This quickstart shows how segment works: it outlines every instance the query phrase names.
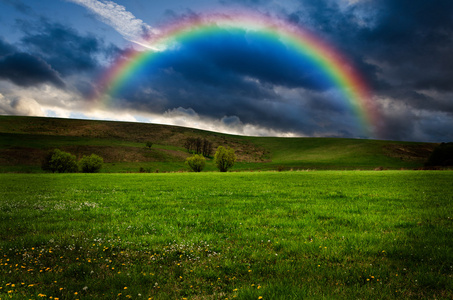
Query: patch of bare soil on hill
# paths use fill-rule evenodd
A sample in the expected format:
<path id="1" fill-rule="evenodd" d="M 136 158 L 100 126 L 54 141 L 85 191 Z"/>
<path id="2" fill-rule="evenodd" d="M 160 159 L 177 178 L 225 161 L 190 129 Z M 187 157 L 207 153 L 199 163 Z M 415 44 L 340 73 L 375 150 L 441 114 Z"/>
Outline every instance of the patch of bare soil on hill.
<path id="1" fill-rule="evenodd" d="M 62 149 L 73 154 L 78 158 L 80 158 L 84 155 L 89 155 L 93 153 L 103 157 L 105 163 L 124 162 L 142 162 L 165 161 L 184 161 L 185 157 L 184 153 L 165 149 L 149 149 L 136 147 L 112 146 L 69 146 L 67 147 L 63 147 Z"/>
<path id="2" fill-rule="evenodd" d="M 68 152 L 74 155 L 79 159 L 85 155 L 96 154 L 102 157 L 106 163 L 125 162 L 142 162 L 165 161 L 184 161 L 189 154 L 178 151 L 163 149 L 149 149 L 133 147 L 107 146 L 68 146 L 59 148 L 62 150 Z M 30 148 L 14 147 L 16 148 L 0 149 L 0 165 L 40 165 L 48 151 L 48 150 Z"/>
<path id="3" fill-rule="evenodd" d="M 31 148 L 13 147 L 15 148 L 0 149 L 0 165 L 5 165 L 9 166 L 16 165 L 36 165 L 41 163 L 47 152 L 47 151 L 40 149 Z"/>
<path id="4" fill-rule="evenodd" d="M 405 161 L 426 161 L 429 157 L 433 151 L 437 144 L 429 144 L 423 143 L 425 144 L 388 144 L 383 147 L 386 155 L 390 157 L 399 158 Z"/>

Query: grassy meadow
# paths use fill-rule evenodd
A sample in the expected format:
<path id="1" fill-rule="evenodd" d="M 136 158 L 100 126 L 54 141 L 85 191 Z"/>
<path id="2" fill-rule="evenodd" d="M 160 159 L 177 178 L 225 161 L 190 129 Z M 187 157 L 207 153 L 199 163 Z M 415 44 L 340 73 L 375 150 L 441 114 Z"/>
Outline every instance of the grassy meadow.
<path id="1" fill-rule="evenodd" d="M 290 172 L 187 173 L 149 174 L 0 174 L 0 299 L 319 299 L 453 299 L 453 195 L 452 191 L 453 171 L 296 171 Z"/>

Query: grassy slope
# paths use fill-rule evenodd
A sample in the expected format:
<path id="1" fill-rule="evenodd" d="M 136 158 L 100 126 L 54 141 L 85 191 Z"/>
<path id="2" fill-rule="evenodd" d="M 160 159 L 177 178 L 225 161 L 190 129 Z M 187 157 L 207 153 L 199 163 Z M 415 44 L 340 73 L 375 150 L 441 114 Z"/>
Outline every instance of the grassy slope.
<path id="1" fill-rule="evenodd" d="M 415 168 L 421 166 L 433 145 L 431 144 L 398 142 L 371 140 L 349 139 L 319 138 L 257 138 L 253 139 L 255 143 L 269 150 L 273 164 L 280 165 L 289 168 L 343 169 L 372 169 L 378 167 L 398 169 L 396 168 Z"/>
<path id="2" fill-rule="evenodd" d="M 132 299 L 234 299 L 371 299 L 453 299 L 452 268 L 453 200 L 451 192 L 452 171 L 389 171 L 383 172 L 311 171 L 303 172 L 144 174 L 0 174 L 0 299 L 39 299 L 38 294 L 66 299 Z"/>
<path id="3" fill-rule="evenodd" d="M 106 162 L 103 172 L 137 172 L 140 167 L 153 171 L 172 171 L 185 170 L 184 160 L 189 155 L 183 147 L 184 140 L 189 137 L 200 137 L 209 139 L 216 147 L 222 145 L 234 148 L 238 157 L 238 161 L 235 170 L 303 169 L 372 169 L 379 167 L 394 169 L 421 167 L 436 144 L 349 139 L 321 138 L 293 138 L 247 137 L 229 135 L 173 126 L 137 123 L 24 117 L 0 116 L 0 172 L 17 171 L 39 172 L 40 162 L 48 149 L 59 148 L 75 154 L 79 157 L 93 153 L 101 155 Z M 144 148 L 145 141 L 153 141 L 155 146 L 150 150 Z M 213 162 L 208 160 L 206 170 L 216 170 Z"/>

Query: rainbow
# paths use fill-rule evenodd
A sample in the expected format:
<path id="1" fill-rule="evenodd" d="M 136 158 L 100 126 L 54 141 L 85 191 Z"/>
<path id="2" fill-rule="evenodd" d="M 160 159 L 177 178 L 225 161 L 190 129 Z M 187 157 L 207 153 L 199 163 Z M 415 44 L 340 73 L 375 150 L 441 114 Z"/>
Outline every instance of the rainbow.
<path id="1" fill-rule="evenodd" d="M 159 52 L 183 42 L 194 38 L 207 37 L 214 35 L 221 30 L 238 29 L 251 33 L 256 32 L 272 40 L 279 41 L 298 52 L 302 57 L 307 58 L 332 82 L 334 87 L 339 90 L 350 108 L 358 118 L 365 133 L 369 136 L 373 136 L 374 128 L 377 128 L 378 118 L 378 113 L 371 100 L 370 91 L 364 79 L 348 60 L 345 56 L 321 39 L 308 31 L 282 20 L 255 13 L 241 13 L 236 12 L 229 14 L 211 14 L 194 18 L 184 19 L 157 30 L 152 35 L 145 43 L 141 42 L 141 46 L 148 48 L 147 51 L 139 50 L 131 50 L 120 60 L 115 63 L 111 69 L 107 71 L 98 84 L 100 89 L 97 93 L 97 103 L 107 105 L 127 82 L 132 79 L 137 70 L 154 59 Z"/>

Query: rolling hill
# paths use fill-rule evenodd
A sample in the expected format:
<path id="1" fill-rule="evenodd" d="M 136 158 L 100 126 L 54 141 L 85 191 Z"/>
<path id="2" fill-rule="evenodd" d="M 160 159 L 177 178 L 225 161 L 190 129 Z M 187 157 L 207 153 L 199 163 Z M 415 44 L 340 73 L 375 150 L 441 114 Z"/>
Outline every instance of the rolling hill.
<path id="1" fill-rule="evenodd" d="M 293 138 L 237 136 L 182 127 L 144 123 L 102 121 L 52 118 L 7 116 L 0 116 L 0 172 L 41 172 L 40 167 L 42 159 L 49 150 L 58 148 L 80 157 L 94 153 L 103 157 L 105 162 L 103 172 L 136 172 L 140 171 L 157 172 L 182 171 L 187 169 L 183 161 L 190 155 L 183 146 L 186 139 L 196 137 L 205 138 L 213 143 L 214 149 L 221 145 L 234 148 L 238 157 L 234 170 L 249 170 L 332 169 L 338 170 L 347 169 L 411 169 L 421 167 L 438 144 L 374 140 L 330 138 Z M 216 170 L 212 159 L 208 159 L 206 171 Z M 153 141 L 153 146 L 150 150 L 144 146 L 147 141 Z"/>

